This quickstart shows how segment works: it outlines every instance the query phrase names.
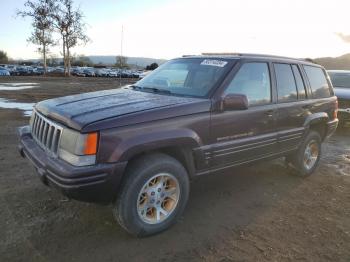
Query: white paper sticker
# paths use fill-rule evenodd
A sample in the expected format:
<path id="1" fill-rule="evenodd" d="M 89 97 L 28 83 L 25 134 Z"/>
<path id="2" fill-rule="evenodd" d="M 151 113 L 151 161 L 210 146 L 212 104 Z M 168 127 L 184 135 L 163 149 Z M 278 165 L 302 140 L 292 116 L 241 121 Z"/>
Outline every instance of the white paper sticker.
<path id="1" fill-rule="evenodd" d="M 206 59 L 202 61 L 201 64 L 202 65 L 214 66 L 219 67 L 224 67 L 227 63 L 226 61 L 216 60 Z"/>

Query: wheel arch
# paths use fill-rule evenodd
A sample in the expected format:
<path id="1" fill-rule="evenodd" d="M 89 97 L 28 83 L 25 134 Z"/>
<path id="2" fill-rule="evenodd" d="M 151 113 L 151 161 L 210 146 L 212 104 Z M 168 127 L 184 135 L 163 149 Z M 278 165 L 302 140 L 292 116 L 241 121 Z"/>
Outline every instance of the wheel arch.
<path id="1" fill-rule="evenodd" d="M 309 116 L 307 118 L 305 121 L 304 126 L 307 130 L 312 130 L 316 132 L 318 132 L 321 137 L 322 141 L 325 139 L 327 132 L 327 123 L 329 119 L 329 118 L 328 114 L 324 112 L 319 112 L 321 113 L 316 113 Z"/>
<path id="2" fill-rule="evenodd" d="M 136 136 L 132 136 L 128 139 L 123 139 L 115 148 L 110 160 L 114 162 L 127 161 L 131 163 L 136 159 L 143 155 L 158 152 L 166 154 L 178 160 L 186 169 L 190 177 L 194 175 L 196 170 L 195 165 L 195 156 L 192 150 L 199 147 L 203 144 L 200 138 L 193 130 L 187 129 L 177 129 L 175 130 L 171 130 L 140 134 Z"/>

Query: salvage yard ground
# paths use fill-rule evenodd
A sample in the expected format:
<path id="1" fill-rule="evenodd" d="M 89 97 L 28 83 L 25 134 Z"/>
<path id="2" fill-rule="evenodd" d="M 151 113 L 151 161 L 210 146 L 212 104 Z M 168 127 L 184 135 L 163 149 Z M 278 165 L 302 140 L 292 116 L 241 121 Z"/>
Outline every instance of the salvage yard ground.
<path id="1" fill-rule="evenodd" d="M 285 167 L 282 159 L 245 168 L 238 168 L 216 176 L 206 176 L 192 182 L 190 198 L 187 208 L 180 222 L 169 230 L 159 235 L 143 239 L 137 239 L 130 236 L 114 221 L 110 207 L 68 200 L 56 191 L 41 184 L 32 166 L 18 155 L 16 131 L 17 127 L 28 124 L 29 118 L 13 105 L 10 109 L 0 108 L 0 261 L 201 261 L 350 261 L 350 129 L 339 130 L 323 147 L 323 157 L 319 168 L 311 177 L 304 179 L 292 176 Z M 119 79 L 87 78 L 2 77 L 0 81 L 0 106 L 7 106 L 9 102 L 30 105 L 41 100 L 65 95 L 119 87 Z M 18 90 L 21 85 L 28 88 L 22 90 Z"/>

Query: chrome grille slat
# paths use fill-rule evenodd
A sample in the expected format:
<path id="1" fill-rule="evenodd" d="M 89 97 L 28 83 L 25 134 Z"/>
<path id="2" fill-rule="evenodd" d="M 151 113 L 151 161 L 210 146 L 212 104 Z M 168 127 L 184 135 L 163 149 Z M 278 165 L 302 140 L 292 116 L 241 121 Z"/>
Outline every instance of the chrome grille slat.
<path id="1" fill-rule="evenodd" d="M 51 146 L 53 133 L 54 129 L 54 128 L 51 124 L 48 131 L 48 135 L 47 140 L 45 145 L 50 149 L 52 148 Z"/>
<path id="2" fill-rule="evenodd" d="M 45 146 L 46 144 L 46 143 L 48 132 L 49 124 L 46 122 L 44 125 L 43 131 L 44 129 L 43 133 L 43 137 L 42 141 Z"/>
<path id="3" fill-rule="evenodd" d="M 39 113 L 35 110 L 33 111 L 34 119 L 32 123 L 31 130 L 32 135 L 36 142 L 46 151 L 51 153 L 55 156 L 57 156 L 58 147 L 63 127 L 56 123 L 48 119 Z"/>
<path id="4" fill-rule="evenodd" d="M 37 135 L 38 128 L 40 120 L 40 119 L 36 114 L 36 118 L 35 129 L 34 134 Z"/>
<path id="5" fill-rule="evenodd" d="M 40 125 L 38 139 L 39 137 L 40 142 L 42 142 L 43 130 L 43 129 L 45 122 L 42 118 L 41 121 Z"/>

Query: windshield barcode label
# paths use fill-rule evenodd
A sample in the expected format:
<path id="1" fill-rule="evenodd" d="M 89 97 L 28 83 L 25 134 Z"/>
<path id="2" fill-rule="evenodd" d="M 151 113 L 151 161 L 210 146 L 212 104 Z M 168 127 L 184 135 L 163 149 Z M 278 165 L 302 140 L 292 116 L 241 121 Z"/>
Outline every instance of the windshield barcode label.
<path id="1" fill-rule="evenodd" d="M 202 65 L 214 66 L 219 67 L 224 67 L 227 63 L 226 61 L 214 60 L 208 59 L 206 59 L 202 61 L 201 64 Z"/>

